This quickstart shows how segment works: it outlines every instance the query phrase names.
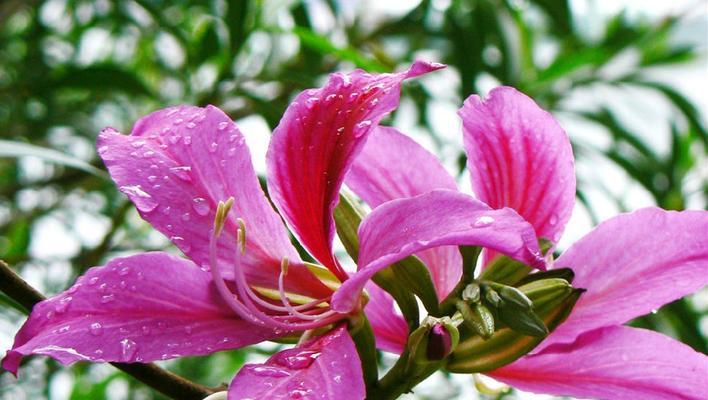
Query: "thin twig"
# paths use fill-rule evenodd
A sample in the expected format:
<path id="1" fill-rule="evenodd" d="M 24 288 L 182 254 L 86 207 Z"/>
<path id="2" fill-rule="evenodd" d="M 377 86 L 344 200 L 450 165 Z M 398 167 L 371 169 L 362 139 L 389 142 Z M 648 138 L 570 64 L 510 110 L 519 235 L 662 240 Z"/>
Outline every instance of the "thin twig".
<path id="1" fill-rule="evenodd" d="M 201 399 L 215 392 L 215 390 L 192 382 L 161 368 L 154 364 L 144 364 L 110 363 L 115 367 L 128 374 L 159 392 L 171 398 L 189 400 Z M 9 267 L 4 261 L 0 260 L 0 290 L 30 311 L 35 304 L 45 299 L 43 295 L 31 286 Z"/>

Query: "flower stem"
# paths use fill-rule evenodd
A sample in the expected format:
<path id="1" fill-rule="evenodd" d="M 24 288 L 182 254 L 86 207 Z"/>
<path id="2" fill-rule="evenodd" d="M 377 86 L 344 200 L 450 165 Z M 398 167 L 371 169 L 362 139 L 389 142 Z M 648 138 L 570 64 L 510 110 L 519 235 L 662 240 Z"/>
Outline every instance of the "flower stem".
<path id="1" fill-rule="evenodd" d="M 410 360 L 410 353 L 407 348 L 394 365 L 383 378 L 379 381 L 377 385 L 367 392 L 367 399 L 394 400 L 398 398 L 403 394 L 410 392 L 416 385 L 424 380 L 438 370 L 442 365 L 444 361 L 431 362 L 424 364 L 416 364 Z"/>
<path id="2" fill-rule="evenodd" d="M 174 399 L 194 400 L 201 399 L 221 389 L 214 389 L 194 383 L 159 367 L 155 364 L 123 363 L 110 363 L 115 367 L 163 394 Z M 28 311 L 37 303 L 45 299 L 43 295 L 31 286 L 10 268 L 8 264 L 0 259 L 0 290 L 23 307 Z"/>

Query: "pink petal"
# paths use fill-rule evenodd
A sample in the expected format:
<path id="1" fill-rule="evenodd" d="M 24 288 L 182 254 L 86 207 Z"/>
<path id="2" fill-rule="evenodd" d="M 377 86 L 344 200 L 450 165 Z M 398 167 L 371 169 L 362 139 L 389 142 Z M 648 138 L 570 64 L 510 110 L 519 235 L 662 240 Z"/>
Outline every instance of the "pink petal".
<path id="1" fill-rule="evenodd" d="M 373 75 L 357 70 L 349 74 L 333 73 L 323 88 L 307 90 L 300 94 L 288 108 L 275 131 L 267 154 L 268 186 L 273 201 L 296 235 L 313 256 L 338 275 L 340 279 L 345 279 L 346 275 L 332 255 L 331 243 L 335 232 L 332 212 L 338 201 L 340 186 L 351 163 L 363 146 L 369 134 L 382 117 L 397 106 L 400 93 L 400 86 L 403 80 L 441 68 L 439 64 L 417 62 L 407 71 L 402 73 Z"/>
<path id="2" fill-rule="evenodd" d="M 490 374 L 494 378 L 520 389 L 533 392 L 580 398 L 626 399 L 630 400 L 705 399 L 708 386 L 708 357 L 695 351 L 688 346 L 656 332 L 634 328 L 616 326 L 601 329 L 582 335 L 571 345 L 554 346 L 539 354 L 525 357 Z"/>
<path id="3" fill-rule="evenodd" d="M 532 226 L 511 209 L 492 209 L 485 204 L 467 195 L 454 191 L 440 189 L 411 198 L 394 200 L 381 205 L 365 218 L 359 229 L 360 246 L 359 259 L 360 268 L 333 296 L 333 309 L 342 312 L 348 312 L 355 306 L 359 293 L 368 280 L 378 271 L 410 255 L 433 247 L 445 245 L 464 245 L 488 247 L 532 266 L 542 268 L 544 264 Z"/>
<path id="4" fill-rule="evenodd" d="M 440 163 L 436 157 L 414 141 L 393 128 L 380 126 L 372 133 L 362 151 L 356 159 L 347 175 L 345 183 L 372 208 L 391 200 L 419 195 L 435 189 L 457 190 L 456 182 Z M 460 279 L 462 262 L 458 249 L 453 246 L 443 246 L 424 251 L 416 255 L 421 258 L 428 267 L 439 298 L 443 299 L 455 286 Z"/>
<path id="5" fill-rule="evenodd" d="M 402 353 L 405 347 L 408 336 L 408 327 L 406 322 L 400 313 L 395 313 L 395 307 L 393 298 L 386 292 L 371 281 L 366 284 L 366 290 L 369 295 L 369 301 L 365 307 L 365 313 L 372 327 L 376 341 L 376 347 L 383 350 L 398 354 Z"/>
<path id="6" fill-rule="evenodd" d="M 65 365 L 76 361 L 145 362 L 189 355 L 202 355 L 221 350 L 237 348 L 279 336 L 273 330 L 255 326 L 239 319 L 222 301 L 211 282 L 210 274 L 202 270 L 191 262 L 165 253 L 153 252 L 112 260 L 106 266 L 91 268 L 68 290 L 35 306 L 28 320 L 17 334 L 13 348 L 9 350 L 1 366 L 15 374 L 23 355 L 38 354 L 50 356 Z"/>
<path id="7" fill-rule="evenodd" d="M 294 261 L 289 282 L 301 282 L 293 288 L 306 295 L 309 290 L 315 290 L 317 295 L 324 295 L 328 291 L 298 263 L 299 257 L 289 241 L 287 230 L 265 197 L 252 166 L 249 151 L 240 132 L 230 118 L 214 106 L 203 107 L 177 106 L 152 113 L 137 122 L 130 136 L 122 135 L 111 129 L 104 130 L 98 138 L 98 150 L 117 185 L 135 204 L 143 218 L 168 237 L 189 257 L 200 266 L 208 266 L 208 244 L 218 202 L 234 197 L 235 201 L 224 231 L 219 241 L 219 263 L 227 276 L 232 275 L 235 247 L 236 217 L 245 219 L 247 243 L 244 264 L 248 276 L 253 283 L 276 288 L 282 256 Z"/>
<path id="8" fill-rule="evenodd" d="M 248 364 L 241 369 L 229 385 L 228 400 L 263 399 L 307 399 L 356 400 L 365 398 L 365 389 L 360 361 L 354 344 L 345 326 L 341 326 L 303 345 L 277 353 L 263 364 Z"/>
<path id="9" fill-rule="evenodd" d="M 621 324 L 698 290 L 708 284 L 708 211 L 667 211 L 656 208 L 647 208 L 634 212 L 620 215 L 602 223 L 591 232 L 573 245 L 555 263 L 555 267 L 571 267 L 575 273 L 573 286 L 588 289 L 580 298 L 569 318 L 543 343 L 572 341 L 580 333 L 604 326 Z"/>
<path id="10" fill-rule="evenodd" d="M 537 236 L 557 242 L 572 212 L 575 193 L 575 181 L 572 149 L 567 135 L 550 114 L 539 107 L 532 99 L 510 87 L 500 87 L 491 91 L 488 99 L 484 100 L 477 96 L 470 96 L 458 113 L 463 120 L 464 142 L 474 191 L 479 199 L 495 208 L 511 207 L 534 226 Z"/>

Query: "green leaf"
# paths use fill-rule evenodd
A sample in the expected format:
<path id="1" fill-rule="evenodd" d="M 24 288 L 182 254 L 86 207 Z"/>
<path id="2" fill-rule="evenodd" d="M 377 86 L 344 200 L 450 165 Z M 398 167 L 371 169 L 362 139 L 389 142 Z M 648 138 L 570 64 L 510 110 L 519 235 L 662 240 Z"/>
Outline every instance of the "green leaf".
<path id="1" fill-rule="evenodd" d="M 142 95 L 150 97 L 154 97 L 154 94 L 137 75 L 138 74 L 113 65 L 95 65 L 86 67 L 71 67 L 65 70 L 57 77 L 51 80 L 48 84 L 50 90 L 61 88 L 76 88 L 87 89 L 97 91 L 120 91 L 135 95 Z"/>
<path id="2" fill-rule="evenodd" d="M 37 157 L 43 160 L 68 167 L 75 168 L 107 180 L 109 179 L 108 175 L 103 171 L 86 162 L 69 155 L 63 153 L 56 150 L 25 143 L 5 140 L 0 140 L 0 157 L 21 157 L 30 156 Z"/>
<path id="3" fill-rule="evenodd" d="M 343 47 L 339 47 L 334 44 L 326 37 L 318 34 L 306 28 L 300 27 L 294 27 L 292 31 L 300 40 L 303 45 L 324 55 L 333 55 L 344 61 L 349 61 L 353 63 L 358 67 L 366 70 L 369 72 L 387 72 L 388 68 L 374 59 L 369 58 L 360 53 L 357 49 L 347 46 Z"/>

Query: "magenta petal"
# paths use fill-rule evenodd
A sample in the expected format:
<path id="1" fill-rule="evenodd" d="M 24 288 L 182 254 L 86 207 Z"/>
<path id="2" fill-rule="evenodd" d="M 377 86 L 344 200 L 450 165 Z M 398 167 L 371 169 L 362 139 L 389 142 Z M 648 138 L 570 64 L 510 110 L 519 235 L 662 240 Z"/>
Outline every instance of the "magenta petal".
<path id="1" fill-rule="evenodd" d="M 484 100 L 477 96 L 470 96 L 459 111 L 463 122 L 464 144 L 467 153 L 473 188 L 478 198 L 494 208 L 511 207 L 534 226 L 537 235 L 557 242 L 572 212 L 575 193 L 574 161 L 568 136 L 549 113 L 541 109 L 532 99 L 510 87 L 500 87 L 491 91 L 488 99 Z"/>
<path id="2" fill-rule="evenodd" d="M 210 274 L 202 270 L 191 262 L 165 253 L 153 252 L 112 260 L 106 266 L 91 268 L 68 290 L 35 306 L 29 318 L 17 334 L 13 348 L 9 350 L 2 363 L 3 368 L 15 373 L 23 356 L 36 354 L 49 355 L 65 365 L 76 361 L 147 362 L 180 356 L 209 354 L 215 351 L 237 348 L 279 336 L 273 330 L 252 325 L 238 318 L 222 301 L 211 282 Z"/>
<path id="3" fill-rule="evenodd" d="M 395 312 L 395 306 L 393 298 L 386 292 L 371 281 L 369 281 L 365 287 L 369 297 L 369 301 L 366 305 L 364 310 L 374 332 L 377 348 L 397 354 L 401 354 L 405 347 L 408 336 L 408 327 L 406 322 L 401 314 Z"/>
<path id="4" fill-rule="evenodd" d="M 572 345 L 555 346 L 533 356 L 528 356 L 489 374 L 496 379 L 523 390 L 554 395 L 587 398 L 642 400 L 686 399 L 705 400 L 708 386 L 708 357 L 695 351 L 688 346 L 656 332 L 641 329 L 617 326 L 604 328 L 581 335 Z"/>
<path id="5" fill-rule="evenodd" d="M 177 106 L 155 112 L 139 120 L 128 137 L 110 129 L 104 130 L 98 138 L 98 150 L 118 188 L 133 201 L 143 218 L 168 237 L 189 257 L 201 266 L 208 266 L 208 244 L 218 202 L 234 197 L 235 201 L 223 233 L 218 242 L 219 262 L 226 276 L 232 275 L 236 242 L 236 217 L 242 218 L 246 225 L 247 244 L 243 262 L 247 275 L 254 284 L 276 287 L 282 256 L 294 261 L 288 282 L 301 282 L 298 291 L 308 295 L 310 287 L 317 291 L 313 295 L 324 295 L 328 291 L 303 268 L 297 265 L 298 256 L 291 244 L 284 225 L 265 197 L 252 166 L 250 154 L 243 137 L 231 119 L 215 106 L 204 107 Z"/>
<path id="6" fill-rule="evenodd" d="M 578 302 L 569 318 L 543 343 L 570 342 L 580 333 L 601 327 L 620 324 L 647 313 L 667 303 L 694 292 L 708 284 L 708 211 L 667 211 L 656 208 L 647 208 L 630 213 L 620 215 L 602 223 L 591 232 L 574 244 L 556 261 L 555 266 L 572 268 L 575 273 L 573 286 L 587 289 Z"/>
<path id="7" fill-rule="evenodd" d="M 359 293 L 369 279 L 378 271 L 410 255 L 436 246 L 456 245 L 484 246 L 536 267 L 543 268 L 544 264 L 532 226 L 511 209 L 492 209 L 485 204 L 460 192 L 439 189 L 416 197 L 390 201 L 380 206 L 365 218 L 359 229 L 360 246 L 359 259 L 360 269 L 334 294 L 332 307 L 337 311 L 348 312 L 355 306 Z"/>
<path id="8" fill-rule="evenodd" d="M 382 117 L 397 106 L 400 93 L 400 85 L 404 79 L 442 68 L 439 64 L 417 62 L 408 71 L 400 73 L 372 75 L 359 70 L 347 74 L 333 73 L 324 87 L 303 91 L 287 109 L 280 123 L 274 132 L 267 155 L 268 185 L 271 198 L 296 235 L 313 256 L 343 279 L 347 277 L 332 254 L 331 244 L 335 232 L 332 212 L 338 201 L 340 186 L 351 163 L 364 144 L 369 134 Z"/>
<path id="9" fill-rule="evenodd" d="M 243 366 L 229 385 L 228 400 L 264 399 L 311 399 L 336 400 L 357 400 L 365 398 L 365 389 L 360 361 L 354 344 L 345 326 L 341 326 L 303 345 L 277 353 L 263 364 L 250 364 Z"/>
<path id="10" fill-rule="evenodd" d="M 391 200 L 419 195 L 435 189 L 457 190 L 456 182 L 440 163 L 436 157 L 414 141 L 393 128 L 378 126 L 370 136 L 361 152 L 357 157 L 346 177 L 345 183 L 372 208 Z M 424 251 L 416 255 L 422 259 L 428 267 L 439 298 L 443 299 L 454 287 L 460 279 L 462 261 L 458 249 L 453 246 L 442 246 Z"/>

